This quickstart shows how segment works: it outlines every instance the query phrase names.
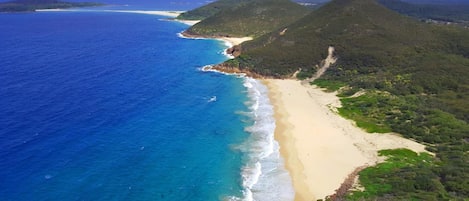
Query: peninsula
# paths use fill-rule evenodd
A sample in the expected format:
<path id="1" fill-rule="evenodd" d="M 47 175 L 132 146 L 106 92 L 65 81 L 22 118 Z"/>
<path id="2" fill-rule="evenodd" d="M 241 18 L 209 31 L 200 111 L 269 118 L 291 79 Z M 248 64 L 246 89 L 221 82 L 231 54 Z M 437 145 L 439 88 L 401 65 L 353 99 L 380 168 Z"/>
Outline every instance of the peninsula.
<path id="1" fill-rule="evenodd" d="M 175 19 L 180 20 L 184 20 L 203 19 L 182 33 L 185 37 L 193 37 L 218 38 L 229 42 L 235 46 L 228 49 L 227 53 L 231 55 L 238 56 L 241 51 L 240 47 L 238 43 L 250 40 L 289 24 L 307 15 L 311 10 L 296 3 L 286 0 L 245 0 L 241 1 L 221 0 L 209 4 L 200 8 L 182 14 Z"/>
<path id="2" fill-rule="evenodd" d="M 100 3 L 86 2 L 68 2 L 56 0 L 15 0 L 11 1 L 5 2 L 0 3 L 0 12 L 33 12 L 37 10 L 44 9 L 63 9 L 70 8 L 87 7 L 100 6 L 105 5 Z"/>

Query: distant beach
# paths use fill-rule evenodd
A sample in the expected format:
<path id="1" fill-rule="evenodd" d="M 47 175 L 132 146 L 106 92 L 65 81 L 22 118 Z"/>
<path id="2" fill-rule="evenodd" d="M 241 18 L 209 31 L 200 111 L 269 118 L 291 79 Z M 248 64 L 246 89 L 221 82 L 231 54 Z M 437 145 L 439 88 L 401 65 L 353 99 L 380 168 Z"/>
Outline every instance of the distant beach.
<path id="1" fill-rule="evenodd" d="M 170 19 L 172 20 L 186 24 L 191 26 L 201 21 L 199 20 L 183 20 L 175 19 L 177 17 L 182 13 L 186 11 L 153 11 L 135 10 L 111 10 L 109 11 L 116 12 L 134 13 L 143 14 L 157 15 L 169 17 L 174 19 Z"/>
<path id="2" fill-rule="evenodd" d="M 172 17 L 174 18 L 178 16 L 185 11 L 155 11 L 137 10 L 104 10 L 107 11 L 117 12 L 132 13 L 147 14 L 154 15 L 158 15 L 163 16 Z"/>
<path id="3" fill-rule="evenodd" d="M 335 93 L 327 93 L 316 87 L 302 85 L 300 81 L 290 80 L 269 79 L 263 81 L 269 87 L 269 95 L 275 111 L 276 125 L 275 138 L 280 144 L 280 151 L 285 160 L 287 168 L 291 174 L 296 194 L 295 200 L 311 200 L 322 199 L 327 196 L 334 194 L 348 176 L 358 167 L 371 166 L 383 160 L 377 154 L 378 150 L 386 149 L 407 148 L 417 152 L 426 152 L 423 145 L 417 143 L 394 134 L 370 134 L 355 126 L 353 122 L 338 115 L 335 108 L 340 107 L 340 101 Z"/>

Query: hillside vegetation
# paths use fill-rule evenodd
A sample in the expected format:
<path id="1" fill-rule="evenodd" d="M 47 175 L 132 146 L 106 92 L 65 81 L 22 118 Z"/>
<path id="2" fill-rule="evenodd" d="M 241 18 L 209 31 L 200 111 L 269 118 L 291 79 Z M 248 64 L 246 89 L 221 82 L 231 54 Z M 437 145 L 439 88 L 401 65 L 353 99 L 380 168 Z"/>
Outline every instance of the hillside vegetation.
<path id="1" fill-rule="evenodd" d="M 445 22 L 457 23 L 462 25 L 469 26 L 469 3 L 463 4 L 445 4 L 441 5 L 429 4 L 414 4 L 408 3 L 398 0 L 379 0 L 380 3 L 388 8 L 403 14 L 417 18 L 422 19 L 430 19 L 438 21 Z"/>
<path id="2" fill-rule="evenodd" d="M 284 27 L 302 17 L 312 11 L 307 8 L 296 3 L 286 0 L 251 0 L 247 1 L 239 2 L 234 6 L 222 9 L 215 14 L 206 18 L 189 29 L 185 32 L 190 35 L 215 36 L 227 36 L 238 37 L 251 36 L 256 37 L 270 32 L 275 29 Z"/>
<path id="3" fill-rule="evenodd" d="M 80 7 L 100 6 L 104 4 L 88 2 L 67 2 L 55 0 L 14 0 L 16 1 L 0 2 L 0 12 L 17 12 L 34 11 L 38 9 L 59 9 L 79 7 Z"/>
<path id="4" fill-rule="evenodd" d="M 337 64 L 326 73 L 327 78 L 344 82 L 356 88 L 375 89 L 384 90 L 398 95 L 413 94 L 425 94 L 439 105 L 441 101 L 445 105 L 443 109 L 456 114 L 461 119 L 469 121 L 469 109 L 467 102 L 469 95 L 469 31 L 454 26 L 442 26 L 422 23 L 389 10 L 372 0 L 336 0 L 313 12 L 295 23 L 253 40 L 242 44 L 242 54 L 233 60 L 227 61 L 225 65 L 246 69 L 262 75 L 278 77 L 288 77 L 301 68 L 303 73 L 310 74 L 315 72 L 317 64 L 326 57 L 328 46 L 334 46 L 338 60 Z"/>
<path id="5" fill-rule="evenodd" d="M 202 20 L 215 14 L 224 9 L 232 8 L 236 8 L 238 6 L 250 2 L 257 0 L 218 0 L 192 10 L 183 13 L 176 18 L 182 20 Z M 327 0 L 295 0 L 297 3 L 305 6 L 311 9 L 315 9 L 321 5 Z"/>
<path id="6" fill-rule="evenodd" d="M 230 8 L 234 8 L 238 6 L 240 4 L 251 1 L 249 0 L 218 0 L 203 6 L 183 13 L 177 17 L 177 19 L 182 20 L 202 20 L 215 14 L 219 12 L 220 10 Z"/>
<path id="7" fill-rule="evenodd" d="M 341 115 L 356 120 L 358 126 L 370 131 L 379 132 L 393 131 L 428 145 L 428 149 L 437 154 L 431 166 L 424 160 L 416 160 L 412 166 L 389 164 L 387 169 L 376 171 L 367 170 L 362 173 L 373 179 L 367 184 L 374 183 L 387 187 L 381 191 L 373 191 L 373 185 L 365 185 L 365 193 L 356 193 L 353 199 L 360 200 L 386 199 L 391 200 L 440 200 L 463 199 L 469 196 L 469 31 L 461 27 L 423 23 L 390 10 L 373 0 L 334 0 L 290 25 L 280 28 L 241 45 L 241 55 L 220 65 L 221 68 L 235 68 L 266 76 L 281 78 L 289 77 L 301 68 L 299 75 L 310 76 L 317 70 L 317 66 L 327 55 L 328 46 L 335 46 L 335 55 L 339 60 L 315 84 L 325 87 L 340 88 L 343 106 L 339 111 Z M 366 94 L 356 97 L 348 97 L 361 89 Z M 410 183 L 416 184 L 411 188 L 402 188 Z"/>

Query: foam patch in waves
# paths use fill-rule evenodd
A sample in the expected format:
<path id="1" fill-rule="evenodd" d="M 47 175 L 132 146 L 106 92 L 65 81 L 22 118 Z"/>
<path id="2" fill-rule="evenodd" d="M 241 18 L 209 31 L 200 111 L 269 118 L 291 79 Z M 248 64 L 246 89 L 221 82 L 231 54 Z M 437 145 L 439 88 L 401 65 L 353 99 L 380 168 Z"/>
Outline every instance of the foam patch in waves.
<path id="1" fill-rule="evenodd" d="M 222 54 L 227 58 L 229 59 L 233 59 L 236 58 L 232 55 L 227 53 L 227 50 L 232 47 L 234 46 L 231 42 L 221 39 L 220 39 L 223 43 L 224 41 L 224 45 L 227 47 L 223 50 Z"/>
<path id="2" fill-rule="evenodd" d="M 218 38 L 212 38 L 196 37 L 192 37 L 184 36 L 182 32 L 176 34 L 180 38 L 188 39 L 199 40 L 217 40 L 223 42 L 225 47 L 222 52 L 219 53 L 225 56 L 225 57 L 229 59 L 233 59 L 235 58 L 234 56 L 227 53 L 227 50 L 232 47 L 233 47 L 233 44 L 231 42 Z"/>
<path id="3" fill-rule="evenodd" d="M 254 123 L 245 130 L 251 134 L 248 140 L 238 147 L 246 155 L 245 164 L 241 171 L 242 185 L 244 189 L 244 198 L 230 197 L 225 200 L 245 200 L 249 201 L 253 200 L 260 201 L 285 201 L 294 199 L 294 191 L 289 173 L 284 167 L 284 163 L 279 152 L 279 144 L 274 140 L 275 122 L 273 108 L 268 97 L 268 90 L 261 82 L 251 78 L 244 78 L 244 85 L 247 89 L 249 98 L 248 104 L 250 109 L 249 116 Z"/>

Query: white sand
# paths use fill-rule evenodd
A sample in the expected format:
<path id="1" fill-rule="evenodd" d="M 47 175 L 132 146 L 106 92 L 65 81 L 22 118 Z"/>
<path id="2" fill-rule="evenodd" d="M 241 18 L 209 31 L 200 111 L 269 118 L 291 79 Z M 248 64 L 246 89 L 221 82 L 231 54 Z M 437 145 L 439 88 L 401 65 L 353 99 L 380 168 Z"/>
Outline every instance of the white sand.
<path id="1" fill-rule="evenodd" d="M 382 160 L 377 156 L 377 151 L 383 149 L 408 148 L 417 152 L 424 152 L 424 146 L 413 141 L 391 134 L 370 134 L 356 127 L 352 121 L 342 118 L 333 109 L 341 105 L 334 93 L 327 93 L 315 87 L 302 85 L 300 81 L 292 80 L 274 80 L 270 79 L 264 81 L 268 85 L 271 100 L 274 105 L 277 123 L 276 138 L 280 143 L 282 155 L 285 159 L 287 168 L 291 173 L 296 193 L 295 200 L 312 200 L 321 199 L 326 196 L 334 194 L 335 190 L 340 187 L 345 178 L 358 167 L 368 164 L 373 165 Z"/>
<path id="2" fill-rule="evenodd" d="M 39 12 L 52 12 L 67 11 L 64 9 L 37 9 L 34 11 Z"/>
<path id="3" fill-rule="evenodd" d="M 136 10 L 103 10 L 105 11 L 114 12 L 131 13 L 144 14 L 157 15 L 170 17 L 174 18 L 178 16 L 185 11 L 154 11 Z"/>
<path id="4" fill-rule="evenodd" d="M 38 9 L 34 11 L 43 12 L 51 12 L 58 11 L 65 12 L 70 11 L 68 12 L 79 11 L 98 12 L 112 12 L 131 13 L 142 14 L 157 15 L 175 18 L 185 11 L 157 11 L 137 10 L 91 10 L 71 8 L 72 9 Z"/>
<path id="5" fill-rule="evenodd" d="M 175 21 L 183 23 L 191 26 L 196 24 L 200 22 L 200 20 L 175 20 Z"/>
<path id="6" fill-rule="evenodd" d="M 220 39 L 225 41 L 229 43 L 230 45 L 231 43 L 230 47 L 236 45 L 238 45 L 246 41 L 252 40 L 254 38 L 250 37 L 238 37 L 240 38 L 232 37 L 224 37 L 220 38 Z"/>
<path id="7" fill-rule="evenodd" d="M 181 14 L 185 12 L 186 11 L 152 11 L 134 10 L 107 10 L 105 11 L 118 12 L 131 13 L 144 14 L 157 15 L 169 17 L 174 18 L 178 17 Z M 175 21 L 186 24 L 191 26 L 201 21 L 199 20 L 180 20 L 174 19 L 174 21 Z"/>
<path id="8" fill-rule="evenodd" d="M 114 12 L 123 12 L 132 13 L 147 14 L 156 15 L 165 16 L 173 18 L 179 17 L 178 16 L 187 11 L 150 11 L 132 10 L 124 10 L 120 11 L 118 10 L 114 10 Z M 174 21 L 175 21 L 186 24 L 191 26 L 201 21 L 199 20 L 182 20 L 174 19 Z"/>

